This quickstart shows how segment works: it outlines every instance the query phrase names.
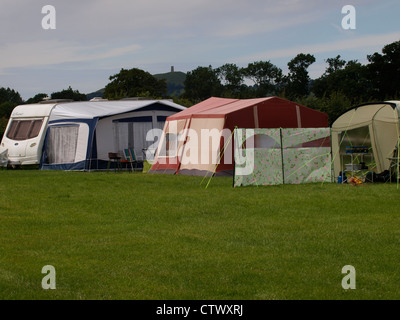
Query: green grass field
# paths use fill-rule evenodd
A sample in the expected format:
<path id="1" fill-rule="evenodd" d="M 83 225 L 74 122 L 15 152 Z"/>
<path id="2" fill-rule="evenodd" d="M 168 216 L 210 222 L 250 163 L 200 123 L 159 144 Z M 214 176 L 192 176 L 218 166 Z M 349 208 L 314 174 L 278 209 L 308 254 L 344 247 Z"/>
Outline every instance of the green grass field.
<path id="1" fill-rule="evenodd" d="M 289 185 L 266 187 L 232 188 L 232 178 L 214 178 L 207 189 L 201 177 L 104 172 L 91 173 L 23 170 L 18 171 L 2 170 L 0 176 L 0 299 L 191 299 L 240 299 L 259 300 L 282 299 L 400 299 L 400 191 L 394 183 L 357 186 L 332 184 Z M 344 265 L 353 265 L 356 270 L 356 290 L 344 290 L 341 284 L 344 276 L 341 272 Z M 56 268 L 56 290 L 44 290 L 41 285 L 44 275 L 41 271 L 46 264 Z"/>

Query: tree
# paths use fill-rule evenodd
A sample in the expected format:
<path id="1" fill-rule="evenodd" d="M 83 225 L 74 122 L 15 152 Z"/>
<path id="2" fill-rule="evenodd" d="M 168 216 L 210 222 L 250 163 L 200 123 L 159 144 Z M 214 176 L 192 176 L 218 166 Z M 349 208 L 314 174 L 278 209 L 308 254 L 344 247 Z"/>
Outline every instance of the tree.
<path id="1" fill-rule="evenodd" d="M 225 64 L 215 70 L 218 77 L 224 89 L 223 96 L 230 98 L 240 98 L 242 89 L 243 89 L 244 76 L 241 68 L 240 68 L 235 64 Z"/>
<path id="2" fill-rule="evenodd" d="M 165 79 L 157 79 L 149 73 L 137 68 L 133 68 L 131 69 L 122 69 L 119 73 L 109 77 L 110 83 L 105 87 L 104 98 L 116 100 L 119 99 L 133 97 L 141 97 L 145 96 L 154 98 L 165 97 L 167 88 Z"/>
<path id="3" fill-rule="evenodd" d="M 7 89 L 2 87 L 1 89 L 0 87 L 0 136 L 2 136 L 3 135 L 6 128 L 8 122 L 8 118 L 9 118 L 13 109 L 18 105 L 23 103 L 23 101 L 19 93 L 13 89 L 7 88 Z"/>
<path id="4" fill-rule="evenodd" d="M 222 85 L 219 79 L 216 71 L 212 69 L 211 65 L 208 67 L 199 67 L 187 73 L 185 81 L 184 80 L 185 90 L 184 97 L 189 99 L 195 102 L 198 102 L 209 98 L 213 96 L 220 96 L 222 91 Z"/>
<path id="5" fill-rule="evenodd" d="M 273 94 L 277 92 L 277 85 L 281 84 L 283 79 L 282 70 L 273 64 L 269 61 L 259 61 L 257 62 L 249 63 L 247 67 L 243 71 L 246 78 L 247 78 L 253 81 L 255 86 L 255 92 L 257 97 L 264 97 L 269 94 Z"/>
<path id="6" fill-rule="evenodd" d="M 0 87 L 0 104 L 6 102 L 11 102 L 17 104 L 21 104 L 23 101 L 19 93 L 13 89 L 7 88 L 7 89 L 2 87 L 1 89 Z"/>
<path id="7" fill-rule="evenodd" d="M 341 59 L 340 60 L 341 56 L 339 55 L 334 58 L 329 58 L 325 60 L 328 64 L 328 67 L 326 68 L 325 75 L 328 75 L 333 73 L 339 70 L 344 69 L 342 68 L 346 65 L 346 61 Z"/>
<path id="8" fill-rule="evenodd" d="M 0 118 L 2 118 L 3 117 L 8 119 L 10 116 L 13 110 L 18 104 L 10 101 L 7 101 L 0 104 Z"/>
<path id="9" fill-rule="evenodd" d="M 10 115 L 15 106 L 16 106 L 23 103 L 23 101 L 19 93 L 13 89 L 7 88 L 7 89 L 2 87 L 1 89 L 0 87 L 0 117 L 9 118 Z"/>
<path id="10" fill-rule="evenodd" d="M 4 117 L 0 117 L 0 140 L 1 140 L 3 136 L 6 129 L 8 123 L 8 119 Z"/>
<path id="11" fill-rule="evenodd" d="M 306 97 L 302 97 L 294 101 L 300 104 L 319 111 L 324 112 L 328 114 L 328 120 L 330 126 L 337 118 L 337 117 L 353 106 L 352 102 L 341 92 L 334 92 L 328 97 L 325 96 L 321 98 L 316 97 L 313 93 L 310 94 Z"/>
<path id="12" fill-rule="evenodd" d="M 333 94 L 342 93 L 352 104 L 356 104 L 362 101 L 366 101 L 371 98 L 372 90 L 372 84 L 368 77 L 368 68 L 355 60 L 351 60 L 346 63 L 344 68 L 342 67 L 333 69 L 328 66 L 329 71 L 314 81 L 311 87 L 311 91 L 318 97 L 329 97 Z"/>
<path id="13" fill-rule="evenodd" d="M 73 90 L 70 85 L 68 88 L 58 92 L 53 92 L 51 95 L 51 99 L 70 99 L 76 101 L 86 101 L 87 99 L 86 95 L 84 94 L 79 93 L 79 91 L 77 90 Z"/>
<path id="14" fill-rule="evenodd" d="M 384 46 L 382 50 L 382 54 L 376 53 L 367 56 L 369 63 L 368 68 L 370 80 L 371 79 L 374 90 L 374 98 L 376 99 L 383 100 L 397 98 L 400 92 L 400 40 Z"/>
<path id="15" fill-rule="evenodd" d="M 287 87 L 286 92 L 287 96 L 291 99 L 295 99 L 297 97 L 307 96 L 309 93 L 309 88 L 310 78 L 307 70 L 310 65 L 315 62 L 315 58 L 313 55 L 300 53 L 287 64 L 289 69 L 289 73 L 287 79 Z"/>
<path id="16" fill-rule="evenodd" d="M 28 104 L 38 103 L 42 101 L 43 101 L 43 99 L 47 97 L 47 94 L 43 93 L 38 93 L 40 94 L 37 94 L 33 97 L 28 99 L 25 103 Z"/>
<path id="17" fill-rule="evenodd" d="M 326 109 L 325 111 L 328 115 L 328 120 L 330 125 L 342 114 L 346 111 L 351 108 L 353 104 L 352 103 L 346 96 L 340 93 L 332 93 L 328 99 L 326 99 Z"/>

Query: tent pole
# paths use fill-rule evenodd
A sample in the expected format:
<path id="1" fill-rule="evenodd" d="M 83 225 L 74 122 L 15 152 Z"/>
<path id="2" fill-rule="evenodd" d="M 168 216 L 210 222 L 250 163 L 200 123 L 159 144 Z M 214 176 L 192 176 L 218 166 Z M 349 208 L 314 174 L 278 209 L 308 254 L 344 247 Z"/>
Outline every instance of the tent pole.
<path id="1" fill-rule="evenodd" d="M 235 185 L 236 169 L 235 154 L 235 144 L 232 146 L 234 146 L 233 153 L 233 177 L 232 186 L 234 189 Z M 237 126 L 235 126 L 234 131 L 234 136 L 235 138 L 235 132 L 237 128 Z M 236 140 L 234 138 L 234 142 L 234 144 Z"/>
<path id="2" fill-rule="evenodd" d="M 91 166 L 91 161 L 93 153 L 93 147 L 94 135 L 97 125 L 98 119 L 96 119 L 96 123 L 95 123 L 93 132 L 92 133 L 90 144 L 90 150 L 89 161 L 89 165 L 88 172 L 90 172 Z M 85 165 L 86 167 L 86 164 Z"/>
<path id="3" fill-rule="evenodd" d="M 179 141 L 177 141 L 177 156 L 178 166 L 175 174 L 178 175 L 179 172 L 181 167 L 181 160 L 183 157 L 187 141 L 188 141 L 188 136 L 190 128 L 192 117 L 191 115 L 189 119 L 190 120 L 186 120 L 184 126 L 183 131 L 185 134 L 183 141 L 182 148 L 181 156 L 179 158 L 179 153 L 178 155 L 179 149 Z M 177 132 L 177 137 L 179 133 L 180 132 Z M 187 123 L 187 128 L 186 126 Z"/>
<path id="4" fill-rule="evenodd" d="M 397 157 L 396 174 L 396 178 L 397 190 L 399 190 L 399 173 L 400 155 L 399 151 L 400 143 L 399 122 L 399 120 L 398 107 L 396 107 L 393 111 L 398 122 L 396 128 L 398 140 L 397 138 L 397 152 L 396 159 Z M 397 110 L 397 115 L 396 113 Z"/>
<path id="5" fill-rule="evenodd" d="M 233 134 L 235 131 L 234 129 L 231 134 L 227 143 L 225 144 L 223 149 L 219 156 L 218 162 L 215 167 L 214 170 L 214 171 L 209 180 L 205 188 L 207 189 L 208 186 L 212 178 L 215 174 L 218 166 L 221 160 L 224 155 L 226 149 L 232 139 Z"/>
<path id="6" fill-rule="evenodd" d="M 281 153 L 282 169 L 282 181 L 284 185 L 285 183 L 285 170 L 284 165 L 283 148 L 283 141 L 282 132 L 282 128 L 280 128 L 280 133 L 281 149 Z"/>
<path id="7" fill-rule="evenodd" d="M 356 109 L 352 110 L 354 111 L 351 118 L 348 123 L 343 135 L 339 143 L 338 148 L 335 154 L 333 154 L 331 165 L 334 171 L 335 169 L 335 168 L 334 164 L 335 160 L 339 153 L 339 162 L 341 171 L 343 171 L 342 169 L 343 167 L 342 160 L 340 156 L 340 148 L 343 142 L 345 137 L 347 134 L 348 129 L 350 126 L 356 113 Z M 335 134 L 339 135 L 338 131 L 335 131 Z M 339 131 L 342 132 L 344 131 Z M 332 137 L 332 132 L 331 135 Z M 336 141 L 336 138 L 335 139 Z M 351 141 L 350 142 L 351 144 Z M 333 151 L 333 148 L 332 149 Z M 335 174 L 334 175 L 335 177 Z"/>
<path id="8" fill-rule="evenodd" d="M 253 147 L 254 151 L 253 167 L 253 173 L 252 171 L 253 178 L 255 182 L 257 188 L 259 186 L 257 180 L 256 176 L 254 172 L 255 162 L 255 139 L 253 139 L 254 143 Z M 258 129 L 254 129 L 254 138 L 257 135 L 256 130 Z M 244 145 L 244 142 L 243 143 Z"/>
<path id="9" fill-rule="evenodd" d="M 400 156 L 399 150 L 400 142 L 400 136 L 397 141 L 397 157 L 396 174 L 396 179 L 397 189 L 399 189 L 399 172 Z"/>

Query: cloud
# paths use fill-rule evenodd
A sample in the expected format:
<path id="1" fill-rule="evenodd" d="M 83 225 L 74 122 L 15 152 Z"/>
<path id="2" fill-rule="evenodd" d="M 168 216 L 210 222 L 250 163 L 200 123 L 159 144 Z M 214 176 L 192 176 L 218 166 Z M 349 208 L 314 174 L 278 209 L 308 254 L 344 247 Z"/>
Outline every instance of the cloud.
<path id="1" fill-rule="evenodd" d="M 86 46 L 60 41 L 43 41 L 33 42 L 22 42 L 6 44 L 0 47 L 0 69 L 20 67 L 32 67 L 44 65 L 51 65 L 72 62 L 80 62 L 97 60 L 117 57 L 137 52 L 142 46 L 134 44 L 112 48 L 105 45 Z"/>
<path id="2" fill-rule="evenodd" d="M 223 43 L 228 46 L 232 43 L 242 43 L 244 38 L 269 34 L 276 34 L 281 30 L 289 28 L 296 29 L 302 25 L 322 19 L 331 8 L 337 9 L 339 5 L 315 0 L 280 0 L 256 0 L 244 1 L 222 0 L 173 0 L 169 1 L 117 0 L 111 2 L 107 0 L 66 1 L 56 0 L 50 2 L 56 8 L 57 29 L 51 31 L 40 28 L 43 15 L 40 8 L 48 2 L 28 2 L 21 5 L 21 0 L 3 0 L 0 27 L 8 31 L 0 36 L 0 69 L 15 67 L 24 67 L 105 59 L 135 53 L 142 48 L 146 48 L 148 53 L 153 48 L 151 55 L 156 61 L 165 59 L 161 52 L 169 52 L 180 48 L 181 56 L 185 56 L 184 52 L 196 56 L 193 47 L 198 50 L 211 52 L 210 48 Z M 147 55 L 135 61 L 141 61 L 148 59 Z M 153 52 L 159 52 L 155 58 Z M 279 51 L 271 53 L 278 55 Z"/>
<path id="3" fill-rule="evenodd" d="M 326 7 L 333 5 L 314 0 L 301 1 L 295 0 L 251 0 L 247 1 L 221 0 L 173 0 L 169 1 L 155 0 L 148 1 L 142 0 L 117 0 L 113 1 L 105 0 L 66 1 L 54 0 L 49 3 L 56 8 L 57 28 L 57 37 L 67 41 L 88 39 L 93 40 L 116 38 L 122 39 L 128 37 L 139 40 L 144 39 L 156 39 L 162 37 L 175 37 L 179 35 L 196 37 L 205 35 L 224 36 L 246 35 L 274 30 L 284 27 L 307 23 L 311 20 L 320 19 L 323 12 L 327 11 Z M 44 16 L 41 12 L 41 7 L 48 3 L 33 1 L 29 2 L 2 0 L 2 9 L 0 13 L 0 27 L 7 30 L 0 38 L 1 42 L 18 40 L 27 42 L 29 39 L 44 40 L 49 34 L 41 30 L 41 20 Z"/>
<path id="4" fill-rule="evenodd" d="M 375 0 L 352 0 L 350 4 L 357 8 L 357 32 L 344 32 L 340 27 L 342 6 L 350 3 L 346 0 L 325 1 L 315 0 L 250 0 L 246 1 L 228 0 L 134 0 L 104 0 L 66 1 L 58 0 L 44 1 L 1 0 L 0 28 L 7 31 L 0 34 L 0 71 L 2 85 L 14 85 L 21 90 L 27 91 L 41 83 L 52 88 L 56 79 L 62 79 L 66 85 L 77 83 L 79 88 L 92 85 L 102 77 L 107 81 L 107 76 L 121 68 L 137 67 L 157 74 L 173 65 L 186 71 L 200 65 L 221 64 L 228 62 L 246 64 L 253 61 L 269 59 L 281 60 L 282 65 L 301 52 L 321 55 L 316 60 L 323 60 L 327 55 L 348 54 L 362 60 L 364 52 L 371 53 L 380 50 L 383 46 L 400 38 L 395 18 L 387 19 L 398 11 L 393 0 L 385 6 Z M 56 8 L 57 30 L 41 29 L 41 21 L 44 16 L 41 12 L 42 6 L 52 4 Z M 309 68 L 318 71 L 325 66 L 315 67 L 318 62 Z M 366 33 L 372 31 L 375 35 L 361 36 L 360 32 Z M 374 25 L 382 28 L 373 29 Z"/>
<path id="5" fill-rule="evenodd" d="M 285 48 L 265 51 L 243 57 L 239 60 L 244 62 L 248 61 L 265 60 L 265 58 L 270 59 L 293 57 L 300 53 L 304 53 L 317 54 L 329 52 L 336 52 L 337 55 L 341 52 L 351 50 L 377 50 L 378 47 L 382 48 L 385 45 L 400 40 L 400 31 L 396 32 L 384 34 L 369 35 L 338 40 L 329 42 L 308 44 Z"/>

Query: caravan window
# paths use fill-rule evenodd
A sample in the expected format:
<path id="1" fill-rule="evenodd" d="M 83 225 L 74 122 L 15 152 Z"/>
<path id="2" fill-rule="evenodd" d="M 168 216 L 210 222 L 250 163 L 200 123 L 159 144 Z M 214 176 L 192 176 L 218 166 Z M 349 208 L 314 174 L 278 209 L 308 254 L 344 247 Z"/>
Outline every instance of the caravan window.
<path id="1" fill-rule="evenodd" d="M 29 138 L 33 138 L 38 136 L 40 132 L 42 126 L 43 120 L 35 120 L 33 122 L 29 136 Z"/>
<path id="2" fill-rule="evenodd" d="M 7 133 L 7 138 L 14 140 L 22 140 L 31 139 L 37 137 L 40 132 L 42 126 L 43 120 L 44 119 L 41 119 L 37 120 L 13 120 L 10 125 L 10 127 Z"/>

